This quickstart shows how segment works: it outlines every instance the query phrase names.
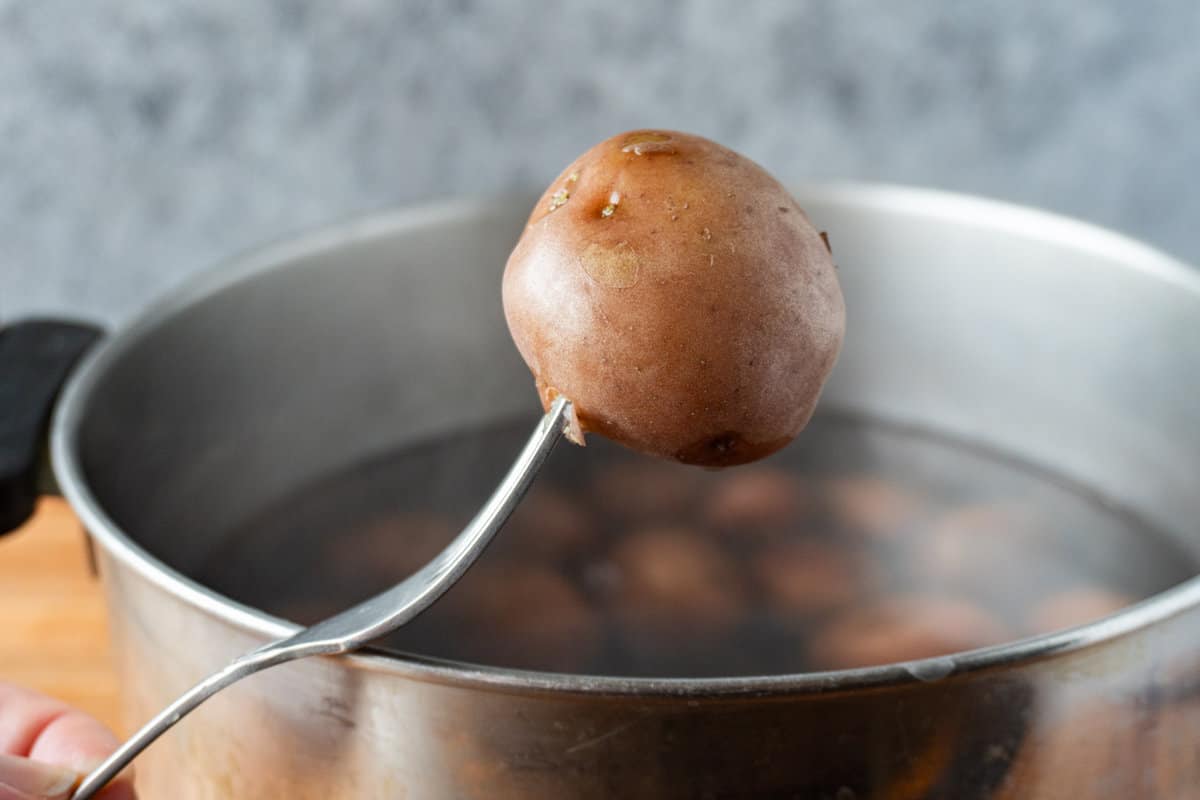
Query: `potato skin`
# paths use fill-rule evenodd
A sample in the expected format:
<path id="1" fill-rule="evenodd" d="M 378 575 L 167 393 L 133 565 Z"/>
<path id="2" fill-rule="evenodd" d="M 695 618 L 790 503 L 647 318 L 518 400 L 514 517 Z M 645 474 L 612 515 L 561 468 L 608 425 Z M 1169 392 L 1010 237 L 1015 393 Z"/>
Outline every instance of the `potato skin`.
<path id="1" fill-rule="evenodd" d="M 805 427 L 838 356 L 844 331 L 844 304 L 830 250 L 791 195 L 759 165 L 705 138 L 672 131 L 644 130 L 620 134 L 596 145 L 567 167 L 543 194 L 507 263 L 503 280 L 503 307 L 514 342 L 533 373 L 544 408 L 560 394 L 571 398 L 584 432 L 597 432 L 638 451 L 691 464 L 718 467 L 754 461 L 782 448 Z"/>

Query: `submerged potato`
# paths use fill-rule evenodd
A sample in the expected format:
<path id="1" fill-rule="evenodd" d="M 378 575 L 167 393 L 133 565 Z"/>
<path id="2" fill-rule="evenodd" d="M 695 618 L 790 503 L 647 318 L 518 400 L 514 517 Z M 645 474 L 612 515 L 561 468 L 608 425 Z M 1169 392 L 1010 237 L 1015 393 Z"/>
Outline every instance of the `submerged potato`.
<path id="1" fill-rule="evenodd" d="M 1137 598 L 1100 586 L 1083 586 L 1061 591 L 1046 598 L 1029 611 L 1028 627 L 1035 633 L 1047 633 L 1071 628 L 1093 622 L 1116 613 L 1135 603 Z"/>
<path id="2" fill-rule="evenodd" d="M 1002 623 L 985 610 L 962 598 L 931 595 L 901 595 L 883 598 L 872 605 L 862 606 L 839 616 L 810 641 L 810 657 L 818 669 L 849 669 L 930 658 L 997 644 L 1008 638 L 1009 633 Z"/>
<path id="3" fill-rule="evenodd" d="M 696 643 L 708 644 L 740 622 L 748 609 L 748 594 L 735 565 L 702 531 L 685 526 L 666 526 L 639 531 L 623 538 L 610 557 L 617 570 L 616 591 L 609 599 L 625 629 L 639 639 L 674 648 L 682 646 L 678 635 L 681 630 Z"/>
<path id="4" fill-rule="evenodd" d="M 583 432 L 597 432 L 636 450 L 693 464 L 722 467 L 752 461 L 783 447 L 805 427 L 841 348 L 845 308 L 829 248 L 790 194 L 762 168 L 733 151 L 699 137 L 676 132 L 642 130 L 619 135 L 594 146 L 564 170 L 541 198 L 507 263 L 503 283 L 504 309 L 515 344 L 533 373 L 545 408 L 560 394 L 571 398 Z"/>
<path id="5" fill-rule="evenodd" d="M 600 616 L 583 595 L 567 578 L 552 569 L 521 563 L 494 563 L 475 566 L 439 603 L 445 629 L 453 632 L 451 639 L 457 649 L 455 657 L 519 668 L 566 671 L 581 669 L 593 661 L 603 644 L 604 630 Z"/>
<path id="6" fill-rule="evenodd" d="M 809 618 L 849 604 L 872 589 L 875 565 L 847 550 L 816 541 L 790 539 L 770 546 L 761 551 L 752 562 L 769 609 L 781 620 L 786 621 Z"/>
<path id="7" fill-rule="evenodd" d="M 781 469 L 757 467 L 727 476 L 713 488 L 704 506 L 704 517 L 709 524 L 726 533 L 740 536 L 780 532 L 797 525 L 806 500 L 803 484 L 793 475 Z"/>

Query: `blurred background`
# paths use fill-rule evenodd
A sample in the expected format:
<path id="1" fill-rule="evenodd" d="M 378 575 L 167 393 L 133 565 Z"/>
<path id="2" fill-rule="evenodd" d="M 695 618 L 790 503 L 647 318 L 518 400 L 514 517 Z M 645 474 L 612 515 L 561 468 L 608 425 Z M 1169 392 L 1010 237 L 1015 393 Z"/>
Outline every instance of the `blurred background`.
<path id="1" fill-rule="evenodd" d="M 245 0 L 164 3 L 148 0 L 0 0 L 0 321 L 33 313 L 70 313 L 117 323 L 184 278 L 236 252 L 298 230 L 370 210 L 457 196 L 539 189 L 578 152 L 619 130 L 644 126 L 672 127 L 707 135 L 748 154 L 788 183 L 831 178 L 901 182 L 977 193 L 1057 210 L 1131 233 L 1193 263 L 1200 262 L 1200 4 L 1193 0 L 1078 0 L 896 3 L 889 0 L 532 3 Z"/>

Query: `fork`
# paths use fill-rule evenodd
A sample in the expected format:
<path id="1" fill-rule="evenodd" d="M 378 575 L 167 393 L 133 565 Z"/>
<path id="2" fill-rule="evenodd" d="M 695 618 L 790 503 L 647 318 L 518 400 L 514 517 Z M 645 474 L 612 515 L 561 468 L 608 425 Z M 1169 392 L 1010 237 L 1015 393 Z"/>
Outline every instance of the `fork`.
<path id="1" fill-rule="evenodd" d="M 154 741 L 214 694 L 246 677 L 278 665 L 306 657 L 344 654 L 359 648 L 411 621 L 445 593 L 465 572 L 481 554 L 514 511 L 565 430 L 572 411 L 570 401 L 560 396 L 546 412 L 505 476 L 478 513 L 448 546 L 422 568 L 391 588 L 319 623 L 245 654 L 195 685 L 156 715 L 81 781 L 71 800 L 90 799 Z"/>

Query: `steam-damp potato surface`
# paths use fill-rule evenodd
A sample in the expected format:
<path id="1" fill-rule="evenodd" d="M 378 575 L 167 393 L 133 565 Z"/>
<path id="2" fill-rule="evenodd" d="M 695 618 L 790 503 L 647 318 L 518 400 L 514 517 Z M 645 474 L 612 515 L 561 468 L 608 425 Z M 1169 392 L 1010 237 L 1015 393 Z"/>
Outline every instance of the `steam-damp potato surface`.
<path id="1" fill-rule="evenodd" d="M 503 278 L 503 302 L 510 331 L 535 380 L 544 408 L 562 394 L 571 399 L 583 432 L 596 432 L 645 453 L 698 465 L 727 466 L 762 458 L 791 441 L 806 425 L 839 352 L 844 330 L 844 303 L 828 244 L 785 188 L 754 162 L 705 138 L 672 131 L 643 130 L 621 134 L 596 145 L 567 167 L 542 195 L 508 261 Z"/>

